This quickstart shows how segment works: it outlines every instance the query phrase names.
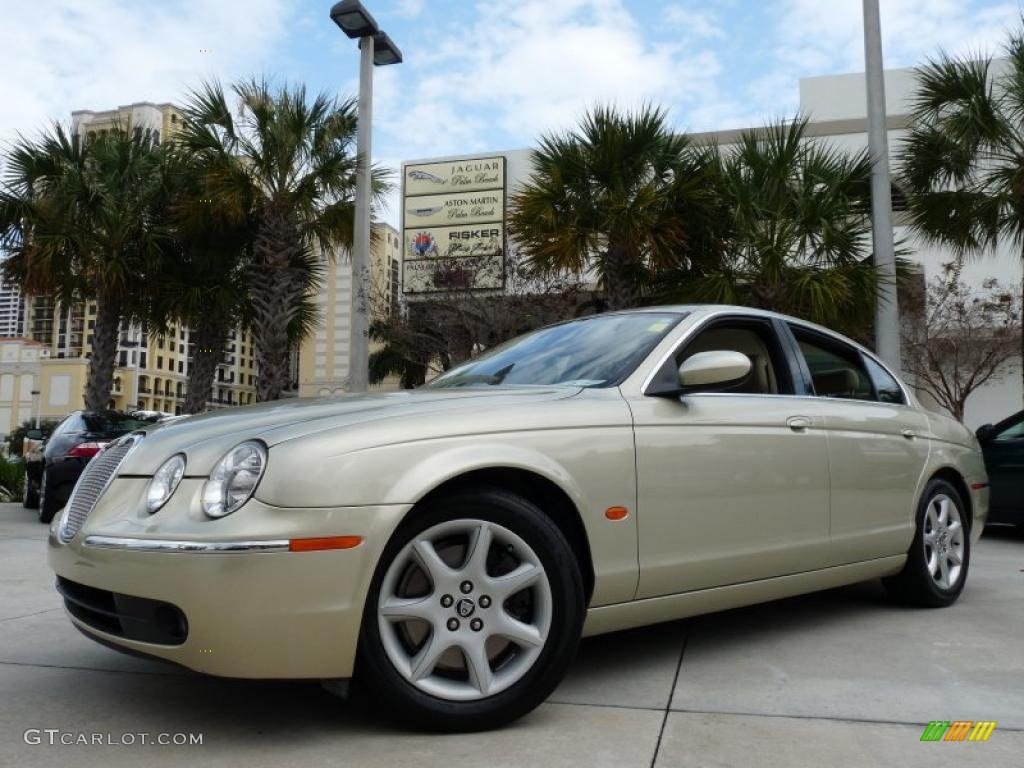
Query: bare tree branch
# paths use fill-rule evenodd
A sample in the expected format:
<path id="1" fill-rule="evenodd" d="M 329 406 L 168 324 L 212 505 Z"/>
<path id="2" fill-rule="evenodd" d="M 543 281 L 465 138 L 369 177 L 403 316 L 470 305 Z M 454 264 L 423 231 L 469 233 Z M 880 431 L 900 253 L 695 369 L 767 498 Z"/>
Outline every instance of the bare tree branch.
<path id="1" fill-rule="evenodd" d="M 1020 346 L 1022 298 L 1018 289 L 1005 287 L 996 278 L 985 280 L 980 289 L 962 281 L 962 260 L 944 264 L 943 271 L 925 286 L 921 312 L 905 318 L 902 329 L 905 370 L 916 380 L 916 385 L 962 422 L 967 399 L 978 389 L 1009 374 Z"/>

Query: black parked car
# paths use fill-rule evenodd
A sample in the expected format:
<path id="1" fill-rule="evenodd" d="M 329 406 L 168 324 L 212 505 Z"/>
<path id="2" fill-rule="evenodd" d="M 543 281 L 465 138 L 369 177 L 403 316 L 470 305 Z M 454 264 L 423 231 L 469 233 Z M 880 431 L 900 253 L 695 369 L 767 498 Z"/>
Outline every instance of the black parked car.
<path id="1" fill-rule="evenodd" d="M 990 522 L 1024 525 L 1024 410 L 994 425 L 987 424 L 977 430 L 977 436 L 981 445 L 990 482 Z"/>
<path id="2" fill-rule="evenodd" d="M 88 461 L 108 443 L 120 436 L 156 421 L 114 411 L 75 411 L 60 423 L 46 441 L 41 455 L 26 457 L 26 478 L 25 505 L 32 507 L 38 505 L 40 522 L 49 523 L 57 512 L 65 505 L 77 480 Z M 42 436 L 30 430 L 28 437 L 37 439 Z"/>

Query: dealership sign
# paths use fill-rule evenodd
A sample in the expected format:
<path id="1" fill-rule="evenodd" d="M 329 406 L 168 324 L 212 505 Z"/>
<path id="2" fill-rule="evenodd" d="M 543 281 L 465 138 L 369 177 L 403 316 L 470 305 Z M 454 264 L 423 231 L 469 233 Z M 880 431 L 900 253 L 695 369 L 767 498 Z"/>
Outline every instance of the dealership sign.
<path id="1" fill-rule="evenodd" d="M 435 293 L 456 290 L 497 290 L 504 286 L 505 218 L 505 157 L 485 157 L 455 161 L 404 166 L 403 175 L 403 291 L 407 294 Z"/>

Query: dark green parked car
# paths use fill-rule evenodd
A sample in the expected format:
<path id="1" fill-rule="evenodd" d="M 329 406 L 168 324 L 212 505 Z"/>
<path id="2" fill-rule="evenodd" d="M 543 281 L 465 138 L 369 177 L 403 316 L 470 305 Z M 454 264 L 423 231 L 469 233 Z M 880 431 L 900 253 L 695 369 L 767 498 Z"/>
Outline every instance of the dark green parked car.
<path id="1" fill-rule="evenodd" d="M 989 522 L 1024 525 L 1024 410 L 994 425 L 987 424 L 977 430 L 977 436 L 981 445 L 990 482 L 990 509 Z"/>

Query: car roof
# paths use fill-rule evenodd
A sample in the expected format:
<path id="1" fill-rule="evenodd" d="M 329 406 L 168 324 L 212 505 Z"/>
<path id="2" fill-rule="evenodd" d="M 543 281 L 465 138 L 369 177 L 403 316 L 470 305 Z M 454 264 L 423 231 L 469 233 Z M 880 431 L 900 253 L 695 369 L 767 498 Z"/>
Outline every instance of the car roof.
<path id="1" fill-rule="evenodd" d="M 737 305 L 715 304 L 675 304 L 673 305 L 659 305 L 619 310 L 605 314 L 664 313 L 693 314 L 708 314 L 727 313 L 757 317 L 778 319 L 787 322 L 797 323 L 802 326 L 836 338 L 859 349 L 881 365 L 892 374 L 897 375 L 891 368 L 880 359 L 877 353 L 845 335 L 835 330 L 808 320 L 768 310 Z"/>
<path id="2" fill-rule="evenodd" d="M 786 315 L 778 312 L 745 306 L 721 304 L 673 304 L 671 305 L 657 305 L 619 310 L 605 314 L 659 313 L 700 314 L 727 312 L 757 317 L 774 318 L 789 322 L 794 322 L 835 336 L 847 337 L 837 331 L 802 318 Z M 850 342 L 856 344 L 855 340 L 849 339 Z M 870 354 L 875 355 L 871 350 L 867 350 Z"/>

